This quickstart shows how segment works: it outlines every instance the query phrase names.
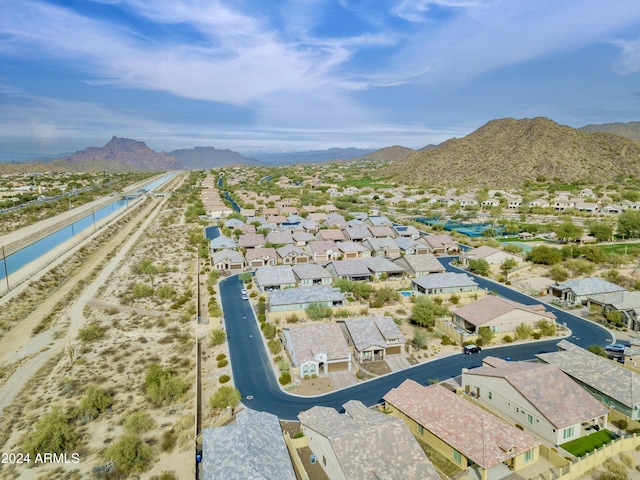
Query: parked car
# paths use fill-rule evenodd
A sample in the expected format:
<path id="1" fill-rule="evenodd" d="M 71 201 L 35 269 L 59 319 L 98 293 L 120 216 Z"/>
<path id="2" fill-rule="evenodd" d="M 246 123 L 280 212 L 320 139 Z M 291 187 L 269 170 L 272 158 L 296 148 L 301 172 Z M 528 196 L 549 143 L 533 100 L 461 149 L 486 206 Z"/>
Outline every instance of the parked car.
<path id="1" fill-rule="evenodd" d="M 245 293 L 243 294 L 242 295 L 242 299 L 244 300 L 248 300 L 249 298 L 249 296 Z"/>
<path id="2" fill-rule="evenodd" d="M 242 296 L 243 295 L 247 295 L 248 292 L 247 291 L 244 287 L 241 291 Z"/>
<path id="3" fill-rule="evenodd" d="M 625 345 L 621 344 L 613 343 L 615 344 L 610 344 L 606 346 L 605 345 L 605 350 L 609 352 L 618 353 L 623 353 L 625 349 Z"/>
<path id="4" fill-rule="evenodd" d="M 474 344 L 470 344 L 463 347 L 463 353 L 465 354 L 469 354 L 480 353 L 482 349 L 478 346 Z"/>

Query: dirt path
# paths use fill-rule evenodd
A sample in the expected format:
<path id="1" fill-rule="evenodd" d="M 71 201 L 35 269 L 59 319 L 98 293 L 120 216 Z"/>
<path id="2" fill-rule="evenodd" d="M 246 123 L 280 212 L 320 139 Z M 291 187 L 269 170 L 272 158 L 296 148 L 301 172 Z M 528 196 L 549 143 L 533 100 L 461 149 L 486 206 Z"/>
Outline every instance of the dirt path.
<path id="1" fill-rule="evenodd" d="M 0 412 L 10 404 L 22 388 L 37 372 L 45 363 L 76 337 L 85 320 L 83 312 L 84 307 L 96 294 L 99 289 L 153 219 L 168 197 L 158 199 L 153 199 L 146 204 L 141 209 L 117 235 L 91 257 L 73 278 L 64 285 L 45 302 L 0 340 L 0 364 L 18 361 L 26 356 L 30 356 L 0 388 Z M 30 336 L 33 329 L 42 318 L 52 312 L 57 303 L 77 285 L 87 279 L 94 269 L 116 250 L 117 252 L 91 283 L 87 285 L 82 294 L 66 310 L 67 321 L 59 325 L 66 328 L 66 335 L 54 339 L 54 332 L 59 329 L 52 327 L 34 337 Z"/>

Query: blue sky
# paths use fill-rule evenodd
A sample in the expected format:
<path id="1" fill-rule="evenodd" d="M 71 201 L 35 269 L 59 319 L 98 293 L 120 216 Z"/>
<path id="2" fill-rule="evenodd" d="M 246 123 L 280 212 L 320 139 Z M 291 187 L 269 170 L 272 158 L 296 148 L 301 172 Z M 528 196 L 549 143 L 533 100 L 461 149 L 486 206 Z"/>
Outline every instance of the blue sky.
<path id="1" fill-rule="evenodd" d="M 397 144 L 417 148 L 467 134 L 493 118 L 546 116 L 560 123 L 576 127 L 592 123 L 640 121 L 640 1 L 629 0 L 337 0 L 0 0 L 0 150 L 51 153 L 77 150 L 105 144 L 113 135 L 141 140 L 156 150 L 211 146 L 249 153 L 256 150 L 301 150 L 351 146 L 373 149 Z"/>

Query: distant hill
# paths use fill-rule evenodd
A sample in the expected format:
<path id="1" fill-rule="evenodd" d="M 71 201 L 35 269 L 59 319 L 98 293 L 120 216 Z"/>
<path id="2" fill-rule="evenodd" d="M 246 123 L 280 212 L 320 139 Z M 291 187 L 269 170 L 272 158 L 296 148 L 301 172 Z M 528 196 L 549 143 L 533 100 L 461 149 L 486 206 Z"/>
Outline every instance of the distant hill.
<path id="1" fill-rule="evenodd" d="M 463 138 L 449 140 L 432 149 L 413 153 L 405 159 L 393 163 L 384 170 L 385 174 L 398 182 L 466 186 L 516 187 L 526 181 L 547 180 L 557 179 L 564 182 L 582 181 L 595 185 L 612 181 L 617 175 L 640 176 L 640 144 L 623 137 L 607 133 L 589 133 L 558 124 L 546 118 L 539 118 L 517 120 L 510 118 L 491 121 Z"/>
<path id="2" fill-rule="evenodd" d="M 273 165 L 285 165 L 299 163 L 317 163 L 338 160 L 347 160 L 352 159 L 366 155 L 374 151 L 373 149 L 362 149 L 350 147 L 351 148 L 332 148 L 325 150 L 317 150 L 293 152 L 262 152 L 253 154 L 251 156 L 261 162 Z"/>
<path id="3" fill-rule="evenodd" d="M 121 171 L 128 170 L 163 171 L 180 169 L 176 158 L 163 152 L 157 153 L 151 149 L 143 142 L 114 136 L 104 147 L 90 147 L 82 151 L 77 152 L 66 158 L 55 160 L 54 162 L 61 165 L 65 165 L 74 170 L 116 170 Z"/>
<path id="4" fill-rule="evenodd" d="M 393 146 L 387 147 L 377 150 L 357 158 L 357 160 L 386 161 L 394 161 L 403 160 L 411 154 L 415 152 L 413 149 L 397 145 Z"/>
<path id="5" fill-rule="evenodd" d="M 235 165 L 239 164 L 248 165 L 265 165 L 261 162 L 244 156 L 234 151 L 226 149 L 217 149 L 213 147 L 196 147 L 192 149 L 182 149 L 169 152 L 169 155 L 173 156 L 178 160 L 179 164 L 182 169 L 205 169 L 222 167 L 228 165 Z"/>
<path id="6" fill-rule="evenodd" d="M 595 124 L 587 125 L 579 129 L 590 133 L 599 132 L 605 132 L 625 137 L 640 143 L 640 122 L 635 122 L 621 123 L 615 122 L 617 123 Z"/>

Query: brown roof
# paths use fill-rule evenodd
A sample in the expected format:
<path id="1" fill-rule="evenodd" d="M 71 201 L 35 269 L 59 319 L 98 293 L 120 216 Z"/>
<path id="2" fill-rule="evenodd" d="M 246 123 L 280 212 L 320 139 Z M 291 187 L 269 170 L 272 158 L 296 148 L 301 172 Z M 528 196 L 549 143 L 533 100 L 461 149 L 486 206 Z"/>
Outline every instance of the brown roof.
<path id="1" fill-rule="evenodd" d="M 501 316 L 514 310 L 522 310 L 534 313 L 552 319 L 557 318 L 553 313 L 545 311 L 543 306 L 542 310 L 540 305 L 534 305 L 528 306 L 505 298 L 492 295 L 488 295 L 472 303 L 454 310 L 453 313 L 467 322 L 475 326 L 480 326 L 491 320 Z"/>

